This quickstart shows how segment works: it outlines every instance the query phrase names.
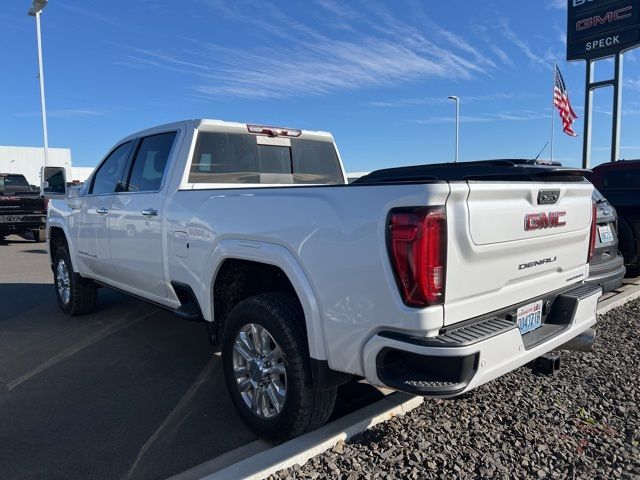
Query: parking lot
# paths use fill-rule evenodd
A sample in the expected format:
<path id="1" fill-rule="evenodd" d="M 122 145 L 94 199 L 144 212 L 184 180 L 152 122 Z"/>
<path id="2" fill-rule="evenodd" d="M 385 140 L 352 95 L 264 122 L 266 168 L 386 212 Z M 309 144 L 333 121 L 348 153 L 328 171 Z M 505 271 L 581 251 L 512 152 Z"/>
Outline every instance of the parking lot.
<path id="1" fill-rule="evenodd" d="M 98 311 L 88 316 L 67 317 L 57 307 L 45 245 L 13 236 L 0 243 L 0 460 L 3 478 L 166 478 L 226 453 L 245 448 L 247 454 L 270 447 L 248 430 L 236 414 L 225 390 L 220 358 L 208 343 L 202 323 L 184 321 L 158 308 L 106 288 L 100 290 Z M 342 388 L 334 416 L 340 416 L 382 396 L 380 392 L 366 385 L 353 383 Z"/>

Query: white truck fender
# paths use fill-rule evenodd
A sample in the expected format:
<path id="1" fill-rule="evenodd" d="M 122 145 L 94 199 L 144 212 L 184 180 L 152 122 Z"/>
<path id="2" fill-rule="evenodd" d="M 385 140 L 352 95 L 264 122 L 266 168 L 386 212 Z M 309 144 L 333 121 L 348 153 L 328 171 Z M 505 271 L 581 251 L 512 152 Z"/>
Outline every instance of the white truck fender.
<path id="1" fill-rule="evenodd" d="M 317 360 L 327 360 L 320 310 L 315 294 L 306 274 L 293 254 L 284 246 L 272 243 L 241 239 L 225 238 L 217 243 L 210 256 L 204 271 L 204 279 L 210 279 L 210 283 L 202 282 L 202 290 L 199 294 L 199 301 L 204 318 L 210 321 L 214 318 L 213 313 L 213 283 L 220 267 L 225 259 L 233 259 L 253 261 L 272 265 L 280 268 L 287 276 L 293 286 L 302 306 L 304 312 L 310 357 Z"/>
<path id="2" fill-rule="evenodd" d="M 52 256 L 56 253 L 51 251 L 50 242 L 52 228 L 58 228 L 62 230 L 65 236 L 69 250 L 69 253 L 73 269 L 75 273 L 79 273 L 76 257 L 77 253 L 74 239 L 72 235 L 70 234 L 68 225 L 63 218 L 55 217 L 49 217 L 47 221 L 46 228 L 47 250 L 48 250 L 50 262 L 52 262 Z"/>

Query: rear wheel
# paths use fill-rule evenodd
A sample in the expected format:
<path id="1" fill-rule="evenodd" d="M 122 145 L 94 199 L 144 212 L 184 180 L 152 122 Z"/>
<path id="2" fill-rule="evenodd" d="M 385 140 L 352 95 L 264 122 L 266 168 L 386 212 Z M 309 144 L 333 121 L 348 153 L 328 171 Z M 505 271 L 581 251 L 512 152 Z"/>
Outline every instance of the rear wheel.
<path id="1" fill-rule="evenodd" d="M 222 342 L 222 355 L 226 384 L 235 407 L 242 418 L 259 436 L 274 440 L 282 440 L 294 437 L 314 429 L 324 424 L 332 412 L 336 396 L 336 389 L 320 390 L 313 387 L 307 341 L 303 328 L 304 316 L 297 302 L 291 296 L 283 294 L 260 294 L 240 302 L 231 312 L 226 322 Z"/>
<path id="2" fill-rule="evenodd" d="M 44 229 L 39 229 L 35 230 L 32 230 L 32 234 L 35 242 L 37 243 L 41 243 L 45 242 L 46 238 L 46 233 Z"/>
<path id="3" fill-rule="evenodd" d="M 73 271 L 69 253 L 66 246 L 62 246 L 58 248 L 54 257 L 54 282 L 58 303 L 62 311 L 67 314 L 72 316 L 86 314 L 94 310 L 97 300 L 97 287 L 91 282 L 83 278 L 78 274 Z"/>
<path id="4" fill-rule="evenodd" d="M 640 263 L 636 264 L 634 264 L 626 266 L 627 270 L 626 277 L 631 278 L 635 277 L 640 276 Z"/>

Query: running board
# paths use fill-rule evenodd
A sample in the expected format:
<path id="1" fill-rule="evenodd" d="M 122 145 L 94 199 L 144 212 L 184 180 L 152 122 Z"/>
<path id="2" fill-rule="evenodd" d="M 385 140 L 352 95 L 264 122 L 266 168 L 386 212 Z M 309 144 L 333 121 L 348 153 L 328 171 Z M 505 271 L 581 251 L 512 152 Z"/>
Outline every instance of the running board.
<path id="1" fill-rule="evenodd" d="M 198 302 L 193 291 L 190 286 L 176 282 L 170 282 L 181 304 L 179 308 L 172 310 L 174 314 L 182 318 L 192 321 L 204 321 Z"/>

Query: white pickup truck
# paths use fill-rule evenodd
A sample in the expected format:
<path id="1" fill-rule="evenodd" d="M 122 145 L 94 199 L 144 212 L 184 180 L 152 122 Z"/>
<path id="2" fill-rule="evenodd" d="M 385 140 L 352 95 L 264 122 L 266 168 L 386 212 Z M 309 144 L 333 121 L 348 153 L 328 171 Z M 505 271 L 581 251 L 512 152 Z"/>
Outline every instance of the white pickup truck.
<path id="1" fill-rule="evenodd" d="M 257 433 L 268 438 L 288 438 L 322 425 L 332 412 L 337 386 L 356 375 L 374 384 L 429 397 L 451 397 L 467 392 L 593 330 L 601 287 L 587 283 L 589 253 L 595 243 L 591 186 L 583 177 L 583 171 L 520 161 L 498 161 L 427 165 L 376 171 L 348 186 L 332 136 L 328 133 L 206 120 L 189 120 L 143 131 L 123 139 L 105 157 L 84 185 L 57 197 L 46 181 L 62 173 L 54 167 L 45 167 L 43 190 L 51 199 L 46 230 L 59 307 L 71 316 L 91 312 L 96 303 L 98 285 L 112 287 L 176 312 L 179 316 L 205 321 L 210 340 L 221 348 L 227 386 L 238 413 Z"/>

